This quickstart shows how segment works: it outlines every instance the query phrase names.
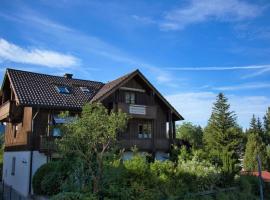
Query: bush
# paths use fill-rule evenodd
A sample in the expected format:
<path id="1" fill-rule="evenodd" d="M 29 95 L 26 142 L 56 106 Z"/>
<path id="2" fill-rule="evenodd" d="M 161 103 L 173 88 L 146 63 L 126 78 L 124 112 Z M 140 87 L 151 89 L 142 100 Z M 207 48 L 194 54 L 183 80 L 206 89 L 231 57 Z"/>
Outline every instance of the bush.
<path id="1" fill-rule="evenodd" d="M 68 167 L 66 166 L 69 166 L 66 162 L 62 161 L 53 161 L 55 162 L 50 162 L 46 164 L 45 164 L 38 169 L 33 178 L 33 189 L 35 194 L 42 195 L 54 195 L 60 192 L 61 191 L 61 187 L 68 174 Z"/>
<path id="2" fill-rule="evenodd" d="M 183 182 L 187 184 L 191 192 L 197 192 L 201 191 L 210 190 L 212 189 L 220 183 L 220 170 L 208 162 L 206 161 L 198 161 L 197 157 L 195 155 L 192 159 L 193 160 L 182 161 L 184 162 L 179 162 L 177 167 L 176 170 L 176 174 L 178 178 L 183 180 Z"/>
<path id="3" fill-rule="evenodd" d="M 55 169 L 55 164 L 54 162 L 50 162 L 50 163 L 45 164 L 40 167 L 36 172 L 33 177 L 33 189 L 35 194 L 39 195 L 43 195 L 43 190 L 42 192 L 41 184 L 47 174 L 48 174 Z"/>
<path id="4" fill-rule="evenodd" d="M 64 193 L 60 193 L 52 197 L 51 200 L 97 200 L 97 198 L 91 194 L 85 194 L 74 192 L 62 192 Z"/>

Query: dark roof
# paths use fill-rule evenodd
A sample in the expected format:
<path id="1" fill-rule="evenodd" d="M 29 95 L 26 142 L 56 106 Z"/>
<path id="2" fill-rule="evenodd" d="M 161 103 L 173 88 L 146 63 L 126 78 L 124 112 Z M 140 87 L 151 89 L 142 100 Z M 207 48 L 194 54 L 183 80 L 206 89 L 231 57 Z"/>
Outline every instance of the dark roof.
<path id="1" fill-rule="evenodd" d="M 71 109 L 80 109 L 85 103 L 90 101 L 93 97 L 104 84 L 100 82 L 68 78 L 57 76 L 48 75 L 18 70 L 11 69 L 7 69 L 7 75 L 15 92 L 16 98 L 19 104 L 27 106 L 45 107 L 47 108 L 49 107 L 62 109 L 66 108 Z M 72 92 L 69 94 L 61 94 L 56 90 L 56 86 L 65 86 Z M 79 87 L 87 87 L 90 91 L 89 93 L 83 92 Z"/>
<path id="2" fill-rule="evenodd" d="M 165 105 L 169 107 L 175 115 L 177 119 L 182 120 L 184 119 L 178 112 L 163 96 L 146 78 L 139 70 L 136 70 L 119 78 L 104 85 L 99 92 L 95 95 L 91 101 L 92 102 L 97 101 L 101 101 L 107 97 L 120 87 L 123 85 L 135 76 L 139 76 L 156 94 L 165 104 Z"/>
<path id="3" fill-rule="evenodd" d="M 137 70 L 125 75 L 121 77 L 119 77 L 119 78 L 107 83 L 104 85 L 103 86 L 93 98 L 91 101 L 92 102 L 100 100 L 100 99 L 106 95 L 108 95 L 109 92 L 112 93 L 114 89 L 119 88 L 116 86 L 119 86 L 121 84 L 135 73 L 137 72 Z"/>
<path id="4" fill-rule="evenodd" d="M 14 92 L 17 103 L 24 106 L 42 107 L 46 108 L 61 109 L 72 109 L 77 110 L 82 108 L 85 103 L 90 102 L 101 101 L 107 97 L 135 76 L 139 76 L 149 87 L 153 89 L 157 95 L 171 110 L 175 114 L 176 118 L 182 120 L 183 118 L 174 108 L 158 91 L 144 76 L 138 69 L 117 79 L 112 81 L 105 84 L 101 82 L 77 79 L 69 78 L 62 77 L 30 72 L 12 69 L 7 69 L 6 74 L 4 81 L 8 77 Z M 71 93 L 69 94 L 61 94 L 57 91 L 56 86 L 66 86 Z M 79 87 L 87 87 L 91 92 L 83 92 Z"/>

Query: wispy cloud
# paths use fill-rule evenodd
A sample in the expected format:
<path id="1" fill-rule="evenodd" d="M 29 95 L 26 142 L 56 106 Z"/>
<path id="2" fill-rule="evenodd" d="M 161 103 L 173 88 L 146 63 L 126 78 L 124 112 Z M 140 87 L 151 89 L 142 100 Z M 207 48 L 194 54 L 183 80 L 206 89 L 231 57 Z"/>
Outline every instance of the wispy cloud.
<path id="1" fill-rule="evenodd" d="M 238 21 L 255 18 L 260 15 L 263 9 L 262 7 L 240 0 L 192 0 L 189 5 L 170 11 L 165 15 L 165 19 L 160 23 L 161 28 L 165 30 L 179 30 L 183 29 L 187 26 L 192 24 L 201 23 L 209 20 L 213 21 L 213 20 L 225 22 Z"/>
<path id="2" fill-rule="evenodd" d="M 166 96 L 166 97 L 178 111 L 182 114 L 186 121 L 190 121 L 196 124 L 200 124 L 201 126 L 205 126 L 211 114 L 212 106 L 215 101 L 217 94 L 212 92 L 192 92 L 190 93 L 178 93 Z M 229 102 L 231 105 L 231 110 L 235 111 L 238 117 L 239 124 L 245 128 L 248 127 L 250 119 L 252 116 L 252 114 L 261 117 L 264 115 L 267 108 L 270 104 L 270 98 L 265 96 L 254 96 L 232 95 L 227 95 Z"/>
<path id="3" fill-rule="evenodd" d="M 74 51 L 83 52 L 87 54 L 93 55 L 94 54 L 102 57 L 108 59 L 124 64 L 128 67 L 140 67 L 148 71 L 152 75 L 156 78 L 157 83 L 172 87 L 175 87 L 175 80 L 170 72 L 166 71 L 159 67 L 144 61 L 140 59 L 130 55 L 124 51 L 95 36 L 88 34 L 82 32 L 69 27 L 54 21 L 38 14 L 33 11 L 28 9 L 19 15 L 9 14 L 3 14 L 7 20 L 11 20 L 18 23 L 24 24 L 38 30 L 39 34 L 40 33 L 46 34 L 47 43 L 51 40 L 55 41 L 55 43 L 60 43 L 61 47 L 69 49 L 73 49 Z"/>
<path id="4" fill-rule="evenodd" d="M 270 68 L 266 68 L 262 69 L 253 73 L 242 76 L 241 78 L 244 79 L 256 77 L 267 73 L 270 72 Z"/>
<path id="5" fill-rule="evenodd" d="M 153 19 L 149 17 L 140 16 L 136 15 L 132 15 L 132 18 L 139 22 L 143 23 L 144 24 L 158 24 L 156 23 L 158 22 Z"/>
<path id="6" fill-rule="evenodd" d="M 230 86 L 226 86 L 212 88 L 215 90 L 224 91 L 229 91 L 242 90 L 259 89 L 266 88 L 270 88 L 270 83 L 248 83 L 244 84 Z"/>
<path id="7" fill-rule="evenodd" d="M 6 40 L 2 38 L 0 38 L 0 58 L 2 61 L 6 60 L 18 63 L 32 64 L 36 65 L 40 65 L 48 67 L 59 68 L 64 68 L 78 66 L 79 64 L 79 59 L 71 55 L 64 54 L 54 51 L 40 49 L 34 48 L 25 48 L 21 47 L 9 42 Z"/>
<path id="8" fill-rule="evenodd" d="M 212 67 L 172 67 L 164 68 L 168 70 L 181 71 L 229 71 L 240 70 L 261 69 L 266 69 L 270 70 L 270 64 L 265 64 L 267 65 L 256 65 L 238 66 L 232 66 L 224 67 L 220 66 Z"/>

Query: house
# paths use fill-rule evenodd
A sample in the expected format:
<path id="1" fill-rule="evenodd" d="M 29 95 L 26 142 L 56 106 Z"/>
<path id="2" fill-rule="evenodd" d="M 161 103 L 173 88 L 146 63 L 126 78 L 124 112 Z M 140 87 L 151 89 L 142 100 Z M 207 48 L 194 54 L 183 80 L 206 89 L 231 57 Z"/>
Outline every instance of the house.
<path id="1" fill-rule="evenodd" d="M 65 119 L 58 118 L 58 114 L 63 111 L 70 111 L 70 113 L 75 115 L 81 112 L 82 106 L 88 102 L 100 102 L 110 110 L 121 110 L 127 113 L 130 117 L 128 124 L 127 130 L 118 137 L 120 146 L 126 150 L 126 158 L 130 155 L 129 150 L 136 145 L 139 151 L 152 153 L 158 159 L 162 159 L 170 150 L 171 144 L 179 142 L 176 138 L 175 126 L 175 122 L 184 119 L 145 77 L 139 70 L 134 71 L 108 83 L 76 79 L 72 78 L 72 74 L 66 74 L 62 77 L 23 71 L 12 69 L 7 69 L 5 73 L 0 95 L 0 122 L 6 125 L 5 132 L 5 145 L 4 154 L 3 177 L 4 183 L 10 185 L 21 194 L 25 196 L 31 194 L 31 182 L 33 175 L 40 166 L 48 161 L 54 156 L 50 147 L 55 137 L 59 137 L 59 130 L 53 128 L 52 124 L 59 123 L 64 123 Z"/>

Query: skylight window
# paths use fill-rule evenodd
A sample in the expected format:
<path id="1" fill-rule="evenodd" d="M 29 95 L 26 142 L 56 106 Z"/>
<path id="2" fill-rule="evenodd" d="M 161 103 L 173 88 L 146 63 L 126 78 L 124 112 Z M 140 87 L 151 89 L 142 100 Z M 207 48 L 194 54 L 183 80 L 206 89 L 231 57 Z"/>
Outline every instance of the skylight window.
<path id="1" fill-rule="evenodd" d="M 70 93 L 69 89 L 65 86 L 56 86 L 57 91 L 61 94 L 69 94 Z"/>
<path id="2" fill-rule="evenodd" d="M 80 87 L 81 91 L 87 93 L 91 92 L 90 91 L 87 87 Z"/>

